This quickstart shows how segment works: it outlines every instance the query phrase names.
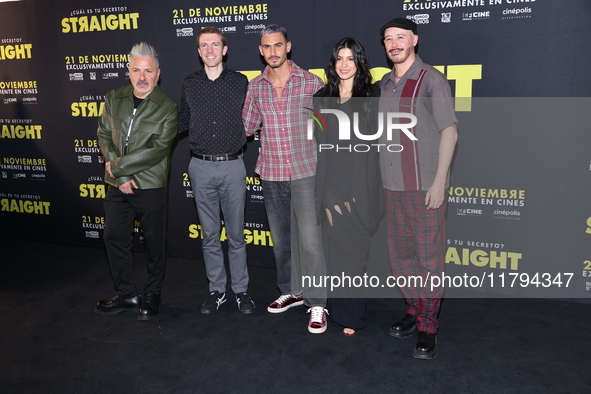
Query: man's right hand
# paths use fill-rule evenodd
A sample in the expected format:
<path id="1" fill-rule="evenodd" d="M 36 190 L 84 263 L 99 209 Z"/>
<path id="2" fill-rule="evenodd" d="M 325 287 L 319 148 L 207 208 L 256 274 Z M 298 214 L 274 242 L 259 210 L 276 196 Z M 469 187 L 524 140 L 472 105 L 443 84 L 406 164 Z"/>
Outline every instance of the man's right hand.
<path id="1" fill-rule="evenodd" d="M 105 167 L 107 172 L 111 178 L 116 179 L 113 175 L 110 166 L 111 168 L 110 162 L 106 162 L 108 163 L 105 163 Z"/>

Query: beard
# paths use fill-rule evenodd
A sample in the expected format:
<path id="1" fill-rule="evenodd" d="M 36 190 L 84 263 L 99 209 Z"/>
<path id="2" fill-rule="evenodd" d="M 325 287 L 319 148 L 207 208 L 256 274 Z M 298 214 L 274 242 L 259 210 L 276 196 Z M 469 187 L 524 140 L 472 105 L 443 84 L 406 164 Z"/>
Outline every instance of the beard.
<path id="1" fill-rule="evenodd" d="M 388 56 L 391 61 L 395 64 L 397 64 L 404 63 L 410 56 L 414 51 L 414 47 L 410 47 L 412 48 L 407 48 L 401 52 L 394 54 L 391 53 L 392 50 L 388 52 Z M 401 49 L 399 48 L 393 48 L 396 49 Z"/>
<path id="2" fill-rule="evenodd" d="M 281 57 L 275 56 L 274 57 L 270 57 L 266 59 L 267 64 L 272 68 L 278 68 L 284 64 L 287 59 L 281 59 Z"/>
<path id="3" fill-rule="evenodd" d="M 138 81 L 134 86 L 134 87 L 138 92 L 143 94 L 148 93 L 153 90 L 153 89 L 148 82 L 144 81 Z"/>

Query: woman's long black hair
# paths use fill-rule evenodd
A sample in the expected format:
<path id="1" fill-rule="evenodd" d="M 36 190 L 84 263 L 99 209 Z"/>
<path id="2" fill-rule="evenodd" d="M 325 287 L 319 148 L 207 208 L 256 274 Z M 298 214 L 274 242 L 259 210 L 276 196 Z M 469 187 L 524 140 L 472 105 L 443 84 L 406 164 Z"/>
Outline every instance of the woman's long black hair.
<path id="1" fill-rule="evenodd" d="M 327 81 L 325 86 L 326 91 L 323 97 L 340 97 L 340 78 L 336 71 L 336 63 L 339 51 L 344 48 L 350 49 L 353 55 L 355 65 L 357 69 L 354 78 L 353 84 L 352 97 L 359 98 L 364 98 L 371 97 L 371 84 L 372 78 L 370 72 L 369 62 L 364 48 L 356 39 L 349 37 L 345 37 L 335 44 L 329 63 L 325 70 Z M 362 128 L 371 130 L 373 123 L 367 123 L 370 119 L 370 114 L 372 107 L 373 109 L 371 100 L 352 100 L 354 111 L 360 113 L 360 119 L 363 124 Z M 339 100 L 335 101 L 335 99 L 330 100 L 324 99 L 323 105 L 329 108 L 334 107 Z"/>
<path id="2" fill-rule="evenodd" d="M 339 85 L 341 80 L 336 71 L 336 63 L 339 51 L 344 48 L 350 49 L 353 55 L 355 65 L 357 69 L 354 79 L 352 97 L 370 97 L 370 93 L 371 77 L 368 59 L 366 55 L 364 47 L 355 39 L 350 37 L 345 37 L 335 44 L 329 63 L 325 70 L 327 79 L 326 88 L 328 90 L 326 96 L 331 97 L 340 97 Z"/>

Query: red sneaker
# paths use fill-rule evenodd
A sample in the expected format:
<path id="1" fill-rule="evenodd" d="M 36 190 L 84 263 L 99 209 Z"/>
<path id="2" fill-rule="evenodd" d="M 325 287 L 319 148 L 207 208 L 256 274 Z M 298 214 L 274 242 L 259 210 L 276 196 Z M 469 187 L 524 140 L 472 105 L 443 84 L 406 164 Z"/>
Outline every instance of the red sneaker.
<path id="1" fill-rule="evenodd" d="M 271 313 L 281 313 L 292 307 L 302 305 L 304 302 L 302 296 L 297 296 L 289 294 L 285 295 L 282 295 L 276 300 L 268 306 L 267 310 Z"/>
<path id="2" fill-rule="evenodd" d="M 328 313 L 325 307 L 316 306 L 309 309 L 307 313 L 310 313 L 310 318 L 308 328 L 309 332 L 316 334 L 319 334 L 325 332 L 327 328 L 327 322 L 326 317 Z"/>

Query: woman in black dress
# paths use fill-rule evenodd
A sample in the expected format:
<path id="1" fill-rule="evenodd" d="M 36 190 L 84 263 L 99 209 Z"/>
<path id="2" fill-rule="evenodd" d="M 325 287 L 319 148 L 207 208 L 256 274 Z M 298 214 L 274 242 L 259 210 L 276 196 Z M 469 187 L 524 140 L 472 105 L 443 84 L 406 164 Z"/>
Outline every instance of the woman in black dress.
<path id="1" fill-rule="evenodd" d="M 337 116 L 328 113 L 323 115 L 328 125 L 325 129 L 316 128 L 315 136 L 319 147 L 333 145 L 334 149 L 319 149 L 316 179 L 317 185 L 317 213 L 319 221 L 323 224 L 323 238 L 328 275 L 355 277 L 364 275 L 370 247 L 370 236 L 378 225 L 383 212 L 382 186 L 379 168 L 379 154 L 375 146 L 367 151 L 365 147 L 378 142 L 358 139 L 354 131 L 354 113 L 357 113 L 359 133 L 366 135 L 376 134 L 377 126 L 377 102 L 380 95 L 379 88 L 372 84 L 368 61 L 364 48 L 357 40 L 346 36 L 335 45 L 326 71 L 327 84 L 313 96 L 317 112 L 323 109 L 337 109 L 347 114 L 350 121 L 350 140 L 339 140 L 339 124 Z M 329 296 L 328 308 L 332 321 L 344 327 L 344 334 L 350 336 L 366 326 L 365 303 L 358 289 L 341 288 Z M 336 150 L 336 146 L 348 148 Z"/>

